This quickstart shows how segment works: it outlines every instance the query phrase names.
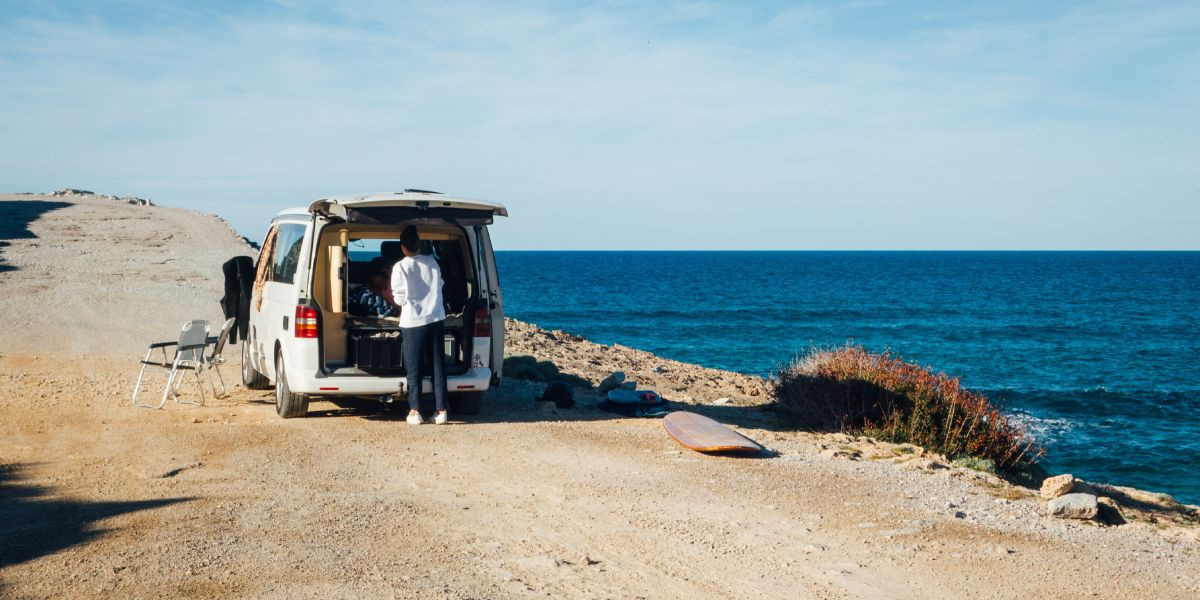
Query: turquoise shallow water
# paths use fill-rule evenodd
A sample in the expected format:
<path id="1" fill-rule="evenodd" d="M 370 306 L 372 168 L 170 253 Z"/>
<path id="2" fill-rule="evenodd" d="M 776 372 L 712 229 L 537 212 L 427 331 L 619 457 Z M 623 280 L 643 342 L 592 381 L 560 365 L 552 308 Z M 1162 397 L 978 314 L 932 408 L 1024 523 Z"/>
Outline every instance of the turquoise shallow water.
<path id="1" fill-rule="evenodd" d="M 1200 503 L 1200 252 L 498 252 L 498 260 L 508 315 L 550 328 L 563 329 L 602 343 L 619 343 L 705 366 L 764 375 L 813 345 L 837 345 L 852 340 L 875 350 L 892 349 L 904 358 L 962 377 L 965 385 L 985 393 L 1022 418 L 1048 448 L 1046 464 L 1051 471 L 1070 471 L 1081 477 L 1167 492 L 1188 503 Z"/>

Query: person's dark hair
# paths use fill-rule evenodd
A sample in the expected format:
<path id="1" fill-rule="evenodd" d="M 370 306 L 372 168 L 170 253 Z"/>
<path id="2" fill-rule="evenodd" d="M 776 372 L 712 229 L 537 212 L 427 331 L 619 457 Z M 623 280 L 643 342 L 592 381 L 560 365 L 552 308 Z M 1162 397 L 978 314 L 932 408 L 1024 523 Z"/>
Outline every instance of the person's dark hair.
<path id="1" fill-rule="evenodd" d="M 409 225 L 405 228 L 401 234 L 400 241 L 402 245 L 414 254 L 419 253 L 420 249 L 420 241 L 416 226 Z"/>

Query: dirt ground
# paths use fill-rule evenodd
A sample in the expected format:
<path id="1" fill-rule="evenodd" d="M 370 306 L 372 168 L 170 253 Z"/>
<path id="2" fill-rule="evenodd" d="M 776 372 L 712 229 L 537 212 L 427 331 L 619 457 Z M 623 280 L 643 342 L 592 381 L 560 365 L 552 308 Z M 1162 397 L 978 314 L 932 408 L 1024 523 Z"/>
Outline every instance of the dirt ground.
<path id="1" fill-rule="evenodd" d="M 372 402 L 313 402 L 308 418 L 284 420 L 275 415 L 271 392 L 244 390 L 238 381 L 237 346 L 227 349 L 229 395 L 200 407 L 169 403 L 161 412 L 128 406 L 139 355 L 132 338 L 157 339 L 176 313 L 139 321 L 127 311 L 106 311 L 102 328 L 126 334 L 120 352 L 72 347 L 73 328 L 29 329 L 13 315 L 32 319 L 34 295 L 22 291 L 38 272 L 29 243 L 71 245 L 60 236 L 70 205 L 30 218 L 19 231 L 5 230 L 0 285 L 6 308 L 0 362 L 0 597 L 513 598 L 886 598 L 1097 597 L 1194 598 L 1200 595 L 1200 547 L 1191 530 L 1165 532 L 1153 522 L 1107 527 L 1044 517 L 1041 501 L 975 472 L 924 461 L 871 460 L 874 447 L 884 456 L 895 449 L 868 441 L 787 431 L 765 407 L 761 381 L 665 360 L 625 348 L 602 346 L 510 321 L 510 352 L 535 355 L 593 380 L 617 367 L 662 391 L 669 399 L 734 426 L 771 450 L 756 458 L 708 456 L 684 450 L 665 435 L 658 420 L 619 418 L 594 408 L 598 395 L 580 390 L 572 410 L 533 403 L 543 384 L 510 379 L 487 397 L 481 415 L 413 428 Z M 120 284 L 134 294 L 158 284 L 132 257 Z M 212 252 L 213 259 L 241 251 L 229 233 Z M 199 396 L 193 381 L 181 388 L 187 398 Z M 197 302 L 216 303 L 208 288 Z M 162 377 L 151 380 L 150 392 L 161 390 Z M 125 212 L 171 209 L 119 207 Z"/>

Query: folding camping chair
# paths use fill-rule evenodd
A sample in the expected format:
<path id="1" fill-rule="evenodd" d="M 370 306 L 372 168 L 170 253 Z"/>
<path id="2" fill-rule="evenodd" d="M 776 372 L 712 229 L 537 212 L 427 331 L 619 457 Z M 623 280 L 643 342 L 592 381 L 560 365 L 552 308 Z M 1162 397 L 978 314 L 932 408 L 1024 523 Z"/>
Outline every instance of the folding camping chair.
<path id="1" fill-rule="evenodd" d="M 178 403 L 203 405 L 205 398 L 203 382 L 199 371 L 206 369 L 208 365 L 204 352 L 210 341 L 208 334 L 210 326 L 207 320 L 192 320 L 183 325 L 178 341 L 153 343 L 149 345 L 147 353 L 141 363 L 141 368 L 132 398 L 133 406 L 161 409 L 165 404 L 169 394 Z M 147 366 L 156 366 L 169 370 L 169 375 L 161 400 L 157 405 L 148 403 L 138 403 L 137 398 Z M 178 388 L 183 378 L 180 370 L 192 370 L 195 374 L 201 397 L 200 401 L 181 400 L 178 395 Z M 162 352 L 162 361 L 152 361 L 151 356 L 156 349 Z M 175 347 L 173 358 L 168 359 L 166 348 Z"/>
<path id="2" fill-rule="evenodd" d="M 211 353 L 203 357 L 209 383 L 213 390 L 214 397 L 219 398 L 227 393 L 223 378 L 218 366 L 225 364 L 226 360 L 222 354 L 236 320 L 235 318 L 230 318 L 224 323 L 218 337 L 208 337 L 208 342 L 213 344 Z M 212 371 L 215 371 L 221 387 L 219 395 L 212 379 Z"/>

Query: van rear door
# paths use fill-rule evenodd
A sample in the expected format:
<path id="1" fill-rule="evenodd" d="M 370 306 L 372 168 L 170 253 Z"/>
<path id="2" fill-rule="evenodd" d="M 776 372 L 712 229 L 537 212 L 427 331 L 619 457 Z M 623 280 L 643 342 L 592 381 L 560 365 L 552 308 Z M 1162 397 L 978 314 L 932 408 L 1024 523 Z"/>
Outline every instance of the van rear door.
<path id="1" fill-rule="evenodd" d="M 504 321 L 503 298 L 493 249 L 490 239 L 490 235 L 486 227 L 480 225 L 477 236 L 487 273 L 488 297 L 492 325 L 491 332 L 491 348 L 490 365 L 493 372 L 493 381 L 499 381 L 503 376 L 504 330 Z"/>
<path id="2" fill-rule="evenodd" d="M 330 218 L 336 218 L 352 223 L 384 224 L 405 221 L 418 223 L 422 220 L 452 222 L 463 226 L 484 225 L 491 224 L 494 216 L 507 216 L 507 210 L 502 204 L 486 201 L 452 197 L 430 192 L 401 192 L 403 193 L 331 197 L 315 201 L 309 207 L 309 212 Z"/>
<path id="3" fill-rule="evenodd" d="M 309 212 L 333 221 L 378 225 L 405 223 L 417 224 L 451 224 L 475 230 L 476 247 L 472 249 L 478 256 L 478 268 L 487 272 L 481 282 L 484 294 L 479 300 L 486 303 L 492 321 L 489 360 L 494 377 L 502 375 L 504 334 L 503 303 L 496 266 L 487 226 L 492 224 L 495 216 L 508 216 L 507 209 L 501 204 L 489 201 L 452 197 L 433 192 L 411 190 L 403 192 L 330 197 L 315 201 L 309 207 Z"/>

